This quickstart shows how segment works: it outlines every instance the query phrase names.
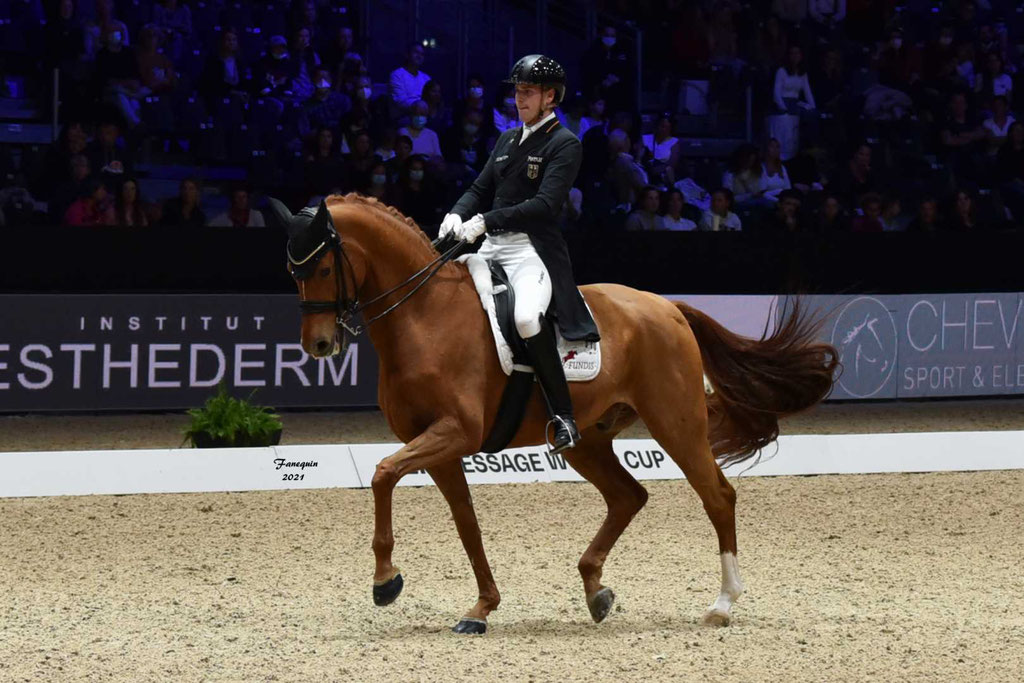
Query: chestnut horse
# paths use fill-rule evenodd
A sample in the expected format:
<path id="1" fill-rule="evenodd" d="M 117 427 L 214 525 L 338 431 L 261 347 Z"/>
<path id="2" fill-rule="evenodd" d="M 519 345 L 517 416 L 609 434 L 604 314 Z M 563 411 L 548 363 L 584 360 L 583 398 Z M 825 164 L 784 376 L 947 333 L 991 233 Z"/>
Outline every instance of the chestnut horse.
<path id="1" fill-rule="evenodd" d="M 378 463 L 372 482 L 375 509 L 373 597 L 378 606 L 392 602 L 403 588 L 402 574 L 393 562 L 392 495 L 397 482 L 409 472 L 426 469 L 447 501 L 478 584 L 478 599 L 453 629 L 461 633 L 484 633 L 488 614 L 500 604 L 460 459 L 479 450 L 494 423 L 506 379 L 500 367 L 489 323 L 466 267 L 455 263 L 443 264 L 425 285 L 394 308 L 411 286 L 389 294 L 439 257 L 426 237 L 409 218 L 371 199 L 352 194 L 327 198 L 314 219 L 290 216 L 280 203 L 279 219 L 290 221 L 289 266 L 298 283 L 303 309 L 301 340 L 304 351 L 317 358 L 344 350 L 348 321 L 356 300 L 371 301 L 363 313 L 368 321 L 392 309 L 367 328 L 380 360 L 379 404 L 393 432 L 406 445 Z M 608 514 L 578 564 L 589 610 L 597 623 L 611 610 L 615 594 L 601 583 L 602 567 L 613 545 L 648 499 L 647 492 L 620 463 L 611 446 L 615 435 L 638 418 L 681 469 L 700 498 L 718 536 L 722 576 L 720 593 L 703 617 L 706 624 L 728 625 L 731 607 L 743 589 L 736 559 L 735 492 L 718 465 L 746 460 L 778 437 L 777 417 L 801 411 L 820 401 L 830 391 L 838 358 L 835 348 L 815 341 L 817 326 L 793 309 L 768 337 L 756 340 L 740 337 L 688 305 L 620 285 L 600 284 L 580 288 L 601 330 L 602 369 L 593 381 L 570 384 L 582 441 L 564 455 L 570 465 L 601 491 Z M 510 447 L 544 444 L 547 415 L 539 389 L 535 389 L 525 418 Z M 704 374 L 714 390 L 705 394 Z"/>

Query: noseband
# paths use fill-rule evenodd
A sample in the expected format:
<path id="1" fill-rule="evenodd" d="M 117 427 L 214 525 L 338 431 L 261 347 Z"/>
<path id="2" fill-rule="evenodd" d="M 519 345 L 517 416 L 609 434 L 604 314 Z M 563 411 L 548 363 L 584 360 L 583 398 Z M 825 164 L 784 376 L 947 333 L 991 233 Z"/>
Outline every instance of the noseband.
<path id="1" fill-rule="evenodd" d="M 440 255 L 416 273 L 394 287 L 360 305 L 358 287 L 356 283 L 352 264 L 345 250 L 341 235 L 331 226 L 328 238 L 302 259 L 293 258 L 290 248 L 286 249 L 293 276 L 300 281 L 310 278 L 316 271 L 317 264 L 329 252 L 334 252 L 336 265 L 337 296 L 335 300 L 300 300 L 299 305 L 302 314 L 335 313 L 337 330 L 359 336 L 366 327 L 389 314 L 412 296 L 436 274 L 444 264 L 453 259 L 466 244 L 465 240 L 454 240 L 450 238 L 434 241 L 433 246 L 438 249 L 444 248 Z M 422 277 L 416 286 L 398 301 L 382 312 L 365 321 L 364 325 L 354 324 L 353 319 L 367 308 Z M 352 272 L 354 295 L 350 298 L 346 280 L 344 264 L 348 264 L 348 270 Z"/>

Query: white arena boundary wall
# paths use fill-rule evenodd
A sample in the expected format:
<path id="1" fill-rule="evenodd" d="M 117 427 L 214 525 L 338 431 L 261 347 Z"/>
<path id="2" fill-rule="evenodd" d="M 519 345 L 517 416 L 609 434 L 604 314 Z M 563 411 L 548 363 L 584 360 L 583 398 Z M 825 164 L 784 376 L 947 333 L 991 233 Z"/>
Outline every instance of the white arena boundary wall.
<path id="1" fill-rule="evenodd" d="M 375 444 L 279 446 L 267 448 L 16 452 L 0 453 L 0 497 L 233 491 L 369 487 L 376 463 L 397 450 L 401 444 Z M 994 470 L 1024 468 L 1024 431 L 989 431 L 880 434 L 802 435 L 779 437 L 777 450 L 770 446 L 761 461 L 752 467 L 749 461 L 726 470 L 727 475 L 762 476 Z M 547 455 L 545 448 L 533 447 L 465 457 L 463 467 L 471 484 L 583 481 L 560 457 Z M 615 451 L 627 470 L 640 480 L 684 479 L 681 471 L 655 440 L 615 440 Z M 421 486 L 433 483 L 425 472 L 407 475 L 399 485 Z"/>

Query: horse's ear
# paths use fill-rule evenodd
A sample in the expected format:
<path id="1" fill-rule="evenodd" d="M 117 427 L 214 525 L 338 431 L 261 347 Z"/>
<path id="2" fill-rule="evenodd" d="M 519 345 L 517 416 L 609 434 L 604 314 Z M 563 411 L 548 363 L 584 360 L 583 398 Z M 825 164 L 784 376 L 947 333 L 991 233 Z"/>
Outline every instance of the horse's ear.
<path id="1" fill-rule="evenodd" d="M 310 232 L 314 239 L 321 240 L 327 239 L 330 233 L 330 228 L 334 228 L 333 219 L 327 206 L 325 201 L 322 199 L 310 223 Z"/>
<path id="2" fill-rule="evenodd" d="M 272 213 L 281 226 L 291 233 L 292 221 L 293 215 L 284 203 L 274 197 L 268 198 Z"/>

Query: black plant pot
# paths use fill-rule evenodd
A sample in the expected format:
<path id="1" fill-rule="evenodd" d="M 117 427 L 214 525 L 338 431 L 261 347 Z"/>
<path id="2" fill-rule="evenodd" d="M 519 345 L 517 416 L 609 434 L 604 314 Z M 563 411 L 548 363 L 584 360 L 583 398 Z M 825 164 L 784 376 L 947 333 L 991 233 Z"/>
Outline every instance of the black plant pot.
<path id="1" fill-rule="evenodd" d="M 204 432 L 197 432 L 192 438 L 196 448 L 253 447 L 262 447 L 279 445 L 282 434 L 282 429 L 278 429 L 267 439 L 252 438 L 247 435 L 242 435 L 232 443 L 227 439 L 219 437 L 214 437 Z"/>

